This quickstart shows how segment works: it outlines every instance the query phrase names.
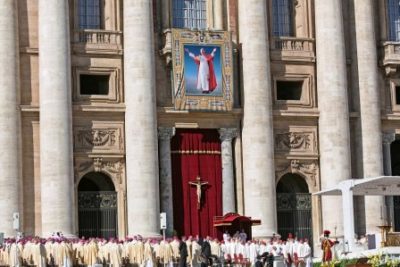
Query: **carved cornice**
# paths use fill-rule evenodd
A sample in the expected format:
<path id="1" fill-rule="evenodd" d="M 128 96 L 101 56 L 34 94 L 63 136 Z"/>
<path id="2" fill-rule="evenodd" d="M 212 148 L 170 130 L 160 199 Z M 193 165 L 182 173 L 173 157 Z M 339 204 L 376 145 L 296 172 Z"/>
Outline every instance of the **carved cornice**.
<path id="1" fill-rule="evenodd" d="M 161 140 L 165 141 L 169 141 L 175 134 L 175 128 L 173 127 L 158 127 L 158 138 Z"/>
<path id="2" fill-rule="evenodd" d="M 317 153 L 317 142 L 316 137 L 314 132 L 286 132 L 282 133 L 275 133 L 275 148 L 277 151 L 294 152 L 300 152 Z"/>
<path id="3" fill-rule="evenodd" d="M 238 129 L 236 128 L 220 128 L 219 131 L 220 136 L 220 140 L 223 142 L 224 141 L 232 141 L 238 134 Z"/>

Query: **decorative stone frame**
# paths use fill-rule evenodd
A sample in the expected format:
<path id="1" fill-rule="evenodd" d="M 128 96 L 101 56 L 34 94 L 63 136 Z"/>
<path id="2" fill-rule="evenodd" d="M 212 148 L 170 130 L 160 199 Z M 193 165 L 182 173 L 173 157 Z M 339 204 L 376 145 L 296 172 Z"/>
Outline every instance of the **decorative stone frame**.
<path id="1" fill-rule="evenodd" d="M 103 23 L 103 29 L 96 29 L 99 31 L 105 30 L 112 31 L 122 31 L 122 25 L 121 23 L 122 19 L 122 13 L 121 4 L 122 4 L 120 0 L 100 0 L 102 6 L 103 12 L 102 25 Z M 70 4 L 70 24 L 73 31 L 79 30 L 79 11 L 78 9 L 79 5 L 78 0 L 69 0 Z"/>
<path id="2" fill-rule="evenodd" d="M 233 98 L 233 68 L 232 45 L 230 33 L 225 31 L 193 31 L 181 29 L 172 29 L 171 32 L 172 37 L 171 42 L 173 44 L 172 53 L 172 85 L 174 106 L 176 110 L 196 110 L 219 111 L 228 111 L 232 110 L 234 101 Z M 221 86 L 222 96 L 197 95 L 187 95 L 184 80 L 184 45 L 210 45 L 219 47 L 221 56 L 221 62 L 222 84 Z"/>
<path id="3" fill-rule="evenodd" d="M 304 126 L 289 126 L 289 128 L 284 129 L 278 128 L 274 130 L 274 137 L 275 153 L 279 154 L 294 155 L 307 155 L 318 156 L 318 133 L 316 127 Z"/>
<path id="4" fill-rule="evenodd" d="M 223 18 L 224 10 L 224 6 L 225 0 L 206 0 L 207 7 L 206 5 L 207 15 L 207 29 L 221 30 L 224 28 L 216 26 L 218 18 Z M 162 15 L 161 13 L 162 21 L 162 26 L 163 30 L 173 28 L 173 0 L 158 0 L 161 5 Z"/>
<path id="5" fill-rule="evenodd" d="M 74 102 L 96 102 L 117 103 L 121 103 L 122 95 L 120 83 L 121 77 L 120 73 L 120 69 L 116 67 L 86 67 L 88 68 L 80 67 L 73 67 L 73 98 Z M 97 75 L 109 75 L 109 91 L 107 95 L 82 95 L 80 92 L 80 74 Z"/>
<path id="6" fill-rule="evenodd" d="M 273 91 L 274 107 L 277 109 L 286 109 L 290 107 L 312 108 L 316 106 L 315 94 L 313 90 L 314 86 L 314 78 L 312 74 L 285 73 L 283 76 L 273 76 Z M 277 100 L 277 81 L 302 81 L 303 83 L 301 96 L 301 100 Z"/>
<path id="7" fill-rule="evenodd" d="M 319 167 L 318 160 L 314 159 L 289 159 L 282 161 L 280 161 L 278 166 L 276 166 L 276 186 L 279 181 L 285 174 L 289 173 L 298 174 L 304 178 L 307 183 L 310 193 L 319 191 L 320 186 L 319 175 Z"/>
<path id="8" fill-rule="evenodd" d="M 396 86 L 400 86 L 400 78 L 396 79 L 390 79 L 389 82 L 389 89 L 390 94 L 389 95 L 391 110 L 394 113 L 400 113 L 400 104 L 397 104 L 396 101 Z"/>
<path id="9" fill-rule="evenodd" d="M 314 27 L 313 16 L 313 1 L 309 0 L 294 0 L 293 3 L 293 29 L 294 35 L 289 37 L 300 38 L 313 38 Z M 269 19 L 269 28 L 270 36 L 272 37 L 273 20 L 273 16 L 272 11 L 273 13 L 272 2 L 274 0 L 268 0 L 267 10 Z M 301 29 L 302 31 L 298 30 Z M 273 40 L 273 38 L 270 39 Z"/>
<path id="10" fill-rule="evenodd" d="M 112 181 L 114 185 L 115 189 L 117 193 L 117 201 L 118 205 L 117 209 L 118 227 L 118 238 L 123 238 L 127 235 L 126 218 L 126 177 L 125 179 L 126 172 L 125 167 L 125 163 L 123 158 L 114 158 L 92 157 L 80 158 L 75 158 L 75 164 L 74 195 L 76 203 L 78 199 L 78 187 L 79 183 L 83 177 L 87 174 L 91 172 L 100 172 L 108 176 Z M 78 205 L 75 205 L 75 229 L 79 230 L 78 211 Z"/>
<path id="11" fill-rule="evenodd" d="M 308 186 L 309 191 L 312 195 L 312 193 L 320 191 L 320 172 L 318 160 L 317 158 L 310 159 L 302 158 L 294 159 L 289 157 L 282 159 L 276 159 L 275 168 L 275 172 L 276 186 L 280 179 L 286 174 L 291 173 L 296 174 L 302 177 L 306 182 Z M 323 230 L 322 219 L 322 212 L 321 198 L 318 196 L 312 196 L 312 218 L 313 240 L 314 249 L 319 245 L 319 239 L 320 235 Z"/>

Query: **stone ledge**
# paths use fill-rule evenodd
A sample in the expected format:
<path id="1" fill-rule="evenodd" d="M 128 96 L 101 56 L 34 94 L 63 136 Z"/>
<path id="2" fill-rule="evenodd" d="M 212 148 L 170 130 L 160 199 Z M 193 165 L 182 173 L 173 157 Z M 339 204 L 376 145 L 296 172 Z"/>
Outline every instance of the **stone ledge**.
<path id="1" fill-rule="evenodd" d="M 125 105 L 123 104 L 106 104 L 100 105 L 80 104 L 74 104 L 73 107 L 73 111 L 93 112 L 111 112 L 124 113 L 125 111 Z"/>

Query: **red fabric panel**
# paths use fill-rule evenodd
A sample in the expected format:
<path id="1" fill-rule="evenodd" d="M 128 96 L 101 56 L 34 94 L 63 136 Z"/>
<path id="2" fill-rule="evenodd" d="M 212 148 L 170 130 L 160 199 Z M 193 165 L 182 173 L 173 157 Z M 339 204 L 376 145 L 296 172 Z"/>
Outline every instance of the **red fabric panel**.
<path id="1" fill-rule="evenodd" d="M 216 238 L 216 231 L 213 226 L 213 222 L 214 216 L 222 216 L 222 181 L 221 150 L 219 135 L 216 130 L 177 130 L 171 144 L 172 156 L 173 194 L 174 200 L 174 225 L 179 235 L 199 235 L 203 237 L 209 235 Z M 189 182 L 195 182 L 198 174 L 202 180 L 209 183 L 202 187 L 201 208 L 197 209 L 197 201 L 196 186 L 189 185 Z"/>

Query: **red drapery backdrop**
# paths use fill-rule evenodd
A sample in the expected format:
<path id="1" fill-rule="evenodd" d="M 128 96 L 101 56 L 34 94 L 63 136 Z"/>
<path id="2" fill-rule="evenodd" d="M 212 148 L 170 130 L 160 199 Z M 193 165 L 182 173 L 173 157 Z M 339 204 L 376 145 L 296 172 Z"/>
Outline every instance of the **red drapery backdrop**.
<path id="1" fill-rule="evenodd" d="M 175 229 L 179 235 L 198 235 L 204 237 L 208 235 L 216 238 L 217 233 L 213 225 L 213 217 L 222 215 L 222 181 L 221 148 L 219 136 L 217 130 L 195 130 L 177 130 L 175 135 L 172 140 L 171 148 L 172 152 L 172 163 L 174 215 L 174 225 Z M 200 176 L 201 180 L 209 184 L 202 186 L 201 203 L 199 210 L 197 206 L 197 201 L 196 186 L 188 184 L 191 182 L 196 182 L 196 176 Z"/>

